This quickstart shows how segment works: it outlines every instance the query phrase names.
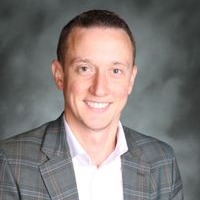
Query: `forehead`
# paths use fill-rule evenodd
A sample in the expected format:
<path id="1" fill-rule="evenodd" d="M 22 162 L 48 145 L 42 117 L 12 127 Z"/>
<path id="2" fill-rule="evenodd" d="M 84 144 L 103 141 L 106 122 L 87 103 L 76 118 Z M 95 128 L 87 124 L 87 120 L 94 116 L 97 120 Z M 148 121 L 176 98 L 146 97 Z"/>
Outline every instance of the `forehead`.
<path id="1" fill-rule="evenodd" d="M 130 53 L 134 52 L 133 51 L 133 47 L 130 39 L 128 35 L 123 29 L 119 28 L 102 27 L 96 26 L 98 27 L 88 27 L 90 28 L 78 27 L 74 28 L 69 35 L 67 42 L 67 47 L 68 53 L 69 53 L 74 50 L 81 49 L 83 46 L 85 50 L 87 49 L 91 50 L 92 49 L 102 49 L 102 50 L 107 48 L 107 50 L 115 47 L 119 49 L 120 47 L 122 52 L 123 51 L 127 51 Z"/>

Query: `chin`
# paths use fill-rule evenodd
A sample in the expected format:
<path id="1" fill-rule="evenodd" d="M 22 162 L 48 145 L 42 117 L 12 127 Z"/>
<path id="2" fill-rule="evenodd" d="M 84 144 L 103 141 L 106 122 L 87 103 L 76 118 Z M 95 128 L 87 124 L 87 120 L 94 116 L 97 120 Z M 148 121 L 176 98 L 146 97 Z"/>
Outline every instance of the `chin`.
<path id="1" fill-rule="evenodd" d="M 110 127 L 111 125 L 112 124 L 108 122 L 106 123 L 87 123 L 86 125 L 88 128 L 89 129 L 93 131 L 102 131 Z"/>

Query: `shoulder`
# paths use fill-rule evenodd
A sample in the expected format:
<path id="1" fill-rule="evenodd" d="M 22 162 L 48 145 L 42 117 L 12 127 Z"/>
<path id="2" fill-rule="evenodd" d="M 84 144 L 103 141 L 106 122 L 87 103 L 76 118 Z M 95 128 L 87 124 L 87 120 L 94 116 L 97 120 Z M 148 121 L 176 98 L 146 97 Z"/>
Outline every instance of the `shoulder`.
<path id="1" fill-rule="evenodd" d="M 172 147 L 168 144 L 164 142 L 153 137 L 142 134 L 136 131 L 126 127 L 124 127 L 124 130 L 128 145 L 129 149 L 129 151 L 134 151 L 136 150 L 141 152 L 142 154 L 143 159 L 147 162 L 151 163 L 155 162 L 159 162 L 162 160 L 173 160 L 175 157 L 174 151 Z"/>
<path id="2" fill-rule="evenodd" d="M 0 146 L 2 147 L 6 147 L 7 145 L 11 145 L 11 144 L 13 145 L 18 143 L 25 142 L 30 143 L 28 142 L 35 143 L 33 142 L 37 143 L 41 141 L 45 132 L 46 129 L 49 124 L 50 123 L 46 123 L 39 127 L 29 131 L 16 135 L 6 139 L 0 141 Z"/>
<path id="3" fill-rule="evenodd" d="M 138 180 L 145 184 L 145 177 L 150 177 L 151 182 L 150 187 L 154 196 L 158 195 L 161 199 L 164 196 L 169 196 L 166 198 L 173 199 L 177 198 L 182 200 L 182 183 L 180 173 L 174 152 L 171 146 L 155 138 L 148 136 L 144 135 L 126 127 L 124 127 L 124 130 L 127 141 L 128 147 L 128 151 L 124 155 L 123 160 L 123 164 L 124 170 L 131 170 L 132 172 L 136 170 L 138 175 L 142 175 Z M 130 179 L 131 175 L 129 175 L 126 179 Z M 150 176 L 145 176 L 146 173 Z M 136 177 L 133 178 L 136 179 Z"/>
<path id="4" fill-rule="evenodd" d="M 47 126 L 48 128 L 49 123 L 47 123 L 35 129 L 17 135 L 0 141 L 0 155 L 4 157 L 11 158 L 22 157 L 26 155 L 27 156 L 31 157 L 35 154 L 40 151 L 40 149 L 44 136 Z"/>

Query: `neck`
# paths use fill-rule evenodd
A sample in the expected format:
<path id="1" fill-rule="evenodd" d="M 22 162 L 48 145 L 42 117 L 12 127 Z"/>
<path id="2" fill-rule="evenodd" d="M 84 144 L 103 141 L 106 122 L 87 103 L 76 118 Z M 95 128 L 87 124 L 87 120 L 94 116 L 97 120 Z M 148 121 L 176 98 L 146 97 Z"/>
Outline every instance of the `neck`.
<path id="1" fill-rule="evenodd" d="M 114 150 L 116 145 L 117 137 L 117 133 L 118 123 L 114 124 L 116 125 L 105 127 L 107 128 L 97 130 L 93 130 L 87 127 L 82 127 L 72 123 L 68 119 L 68 123 L 74 135 L 80 144 L 86 152 L 90 158 L 93 164 L 97 166 L 97 167 L 101 165 L 106 159 Z"/>

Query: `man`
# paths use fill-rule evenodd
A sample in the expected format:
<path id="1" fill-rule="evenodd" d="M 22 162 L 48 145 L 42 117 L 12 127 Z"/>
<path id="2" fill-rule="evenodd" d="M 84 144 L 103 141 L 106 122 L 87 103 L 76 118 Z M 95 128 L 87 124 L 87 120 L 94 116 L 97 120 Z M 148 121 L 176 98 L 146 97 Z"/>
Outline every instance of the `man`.
<path id="1" fill-rule="evenodd" d="M 137 72 L 135 64 L 135 44 L 133 36 L 126 23 L 114 13 L 101 10 L 91 10 L 76 17 L 63 28 L 60 37 L 57 50 L 57 59 L 52 62 L 52 72 L 56 85 L 64 93 L 64 113 L 55 121 L 50 122 L 36 129 L 1 142 L 0 167 L 0 198 L 5 200 L 20 199 L 33 200 L 31 199 L 79 200 L 123 200 L 141 199 L 152 200 L 183 200 L 182 184 L 174 153 L 171 147 L 164 143 L 153 138 L 145 136 L 120 124 L 120 115 L 132 90 Z"/>

